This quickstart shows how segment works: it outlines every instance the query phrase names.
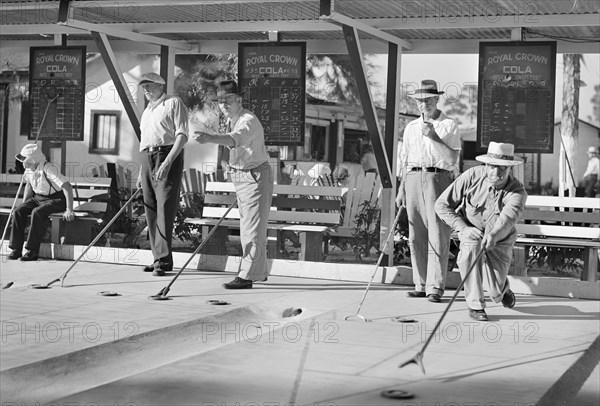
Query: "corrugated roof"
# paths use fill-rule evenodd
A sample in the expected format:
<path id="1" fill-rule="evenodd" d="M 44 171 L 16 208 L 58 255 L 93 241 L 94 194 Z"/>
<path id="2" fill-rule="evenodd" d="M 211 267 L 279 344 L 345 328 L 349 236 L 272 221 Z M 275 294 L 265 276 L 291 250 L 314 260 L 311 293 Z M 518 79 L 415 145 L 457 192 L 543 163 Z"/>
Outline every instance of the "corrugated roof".
<path id="1" fill-rule="evenodd" d="M 596 0 L 530 0 L 526 1 L 490 0 L 479 2 L 468 0 L 423 0 L 415 1 L 393 0 L 335 0 L 333 15 L 342 15 L 408 41 L 453 40 L 453 44 L 446 45 L 440 50 L 454 53 L 451 47 L 459 48 L 460 40 L 510 40 L 512 30 L 521 27 L 531 31 L 526 36 L 527 40 L 553 38 L 587 44 L 587 52 L 599 52 L 598 39 L 600 35 L 600 2 Z M 321 41 L 344 41 L 341 28 L 319 19 L 320 2 L 316 0 L 284 1 L 190 0 L 155 1 L 74 0 L 70 20 L 99 25 L 99 31 L 118 29 L 201 46 L 210 41 L 267 41 L 266 30 L 279 30 L 284 40 Z M 4 47 L 15 46 L 16 42 L 36 41 L 36 45 L 45 39 L 40 34 L 70 33 L 69 41 L 90 41 L 91 37 L 87 32 L 57 25 L 60 1 L 40 0 L 1 1 L 0 38 Z M 375 36 L 361 32 L 361 38 L 369 39 Z M 51 45 L 54 39 L 50 37 L 45 40 Z M 410 52 L 419 53 L 418 46 Z"/>

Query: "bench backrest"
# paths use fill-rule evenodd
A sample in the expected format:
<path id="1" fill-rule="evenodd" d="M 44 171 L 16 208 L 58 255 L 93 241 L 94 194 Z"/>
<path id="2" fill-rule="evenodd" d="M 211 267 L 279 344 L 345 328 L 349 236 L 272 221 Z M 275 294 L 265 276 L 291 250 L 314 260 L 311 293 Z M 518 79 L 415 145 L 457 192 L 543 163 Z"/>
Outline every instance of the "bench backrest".
<path id="1" fill-rule="evenodd" d="M 376 207 L 380 205 L 381 185 L 380 178 L 374 173 L 366 173 L 354 178 L 354 184 L 349 185 L 346 197 L 345 208 L 342 227 L 347 228 L 354 228 L 356 217 L 360 212 L 366 201 Z"/>
<path id="2" fill-rule="evenodd" d="M 600 199 L 595 198 L 573 197 L 539 196 L 528 196 L 526 206 L 517 228 L 518 234 L 552 237 L 561 237 L 600 240 Z"/>
<path id="3" fill-rule="evenodd" d="M 337 225 L 340 221 L 340 206 L 341 188 L 316 186 L 296 186 L 275 184 L 269 220 L 269 222 L 277 222 L 307 224 L 318 224 Z M 232 204 L 236 199 L 235 191 L 233 183 L 227 182 L 207 182 L 206 187 L 206 193 L 204 197 L 203 218 L 220 218 L 226 211 L 228 206 Z M 228 213 L 227 219 L 240 219 L 239 210 L 235 208 Z"/>
<path id="4" fill-rule="evenodd" d="M 95 178 L 83 177 L 76 177 L 68 180 L 73 187 L 74 208 L 78 211 L 103 212 L 106 211 L 107 203 L 105 198 L 110 190 L 112 179 L 107 177 L 99 177 Z M 0 174 L 0 207 L 10 209 L 16 196 L 22 177 L 20 174 Z M 24 184 L 20 191 L 18 204 L 22 198 L 25 188 Z M 102 198 L 103 201 L 91 201 L 93 198 L 98 199 Z"/>

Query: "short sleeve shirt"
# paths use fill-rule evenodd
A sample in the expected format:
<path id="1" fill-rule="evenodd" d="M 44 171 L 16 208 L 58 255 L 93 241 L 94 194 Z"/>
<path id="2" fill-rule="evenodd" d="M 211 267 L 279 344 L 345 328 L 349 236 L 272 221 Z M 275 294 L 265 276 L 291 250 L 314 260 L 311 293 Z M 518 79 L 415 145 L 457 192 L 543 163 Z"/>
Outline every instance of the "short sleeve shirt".
<path id="1" fill-rule="evenodd" d="M 26 170 L 24 174 L 25 180 L 31 187 L 34 193 L 47 196 L 61 190 L 64 183 L 68 181 L 66 177 L 59 172 L 58 168 L 47 162 L 39 164 L 37 169 L 33 171 L 31 170 Z"/>
<path id="2" fill-rule="evenodd" d="M 230 123 L 231 127 L 229 134 L 236 144 L 230 148 L 229 163 L 231 167 L 238 169 L 250 169 L 255 168 L 263 163 L 268 161 L 269 156 L 265 147 L 264 132 L 263 128 L 258 118 L 250 111 L 246 109 L 242 109 L 237 117 L 233 117 Z"/>
<path id="3" fill-rule="evenodd" d="M 436 150 L 434 143 L 429 138 L 422 136 L 421 131 L 422 118 L 418 118 L 410 122 L 405 129 L 400 155 L 400 163 L 402 167 L 406 164 L 409 171 L 413 168 L 418 167 L 435 167 L 457 173 L 459 162 L 446 162 L 443 155 Z M 435 131 L 448 147 L 457 151 L 461 151 L 461 142 L 457 124 L 454 120 L 448 117 L 442 112 L 437 119 L 429 121 L 433 124 Z"/>
<path id="4" fill-rule="evenodd" d="M 156 102 L 150 102 L 144 111 L 140 123 L 141 134 L 140 147 L 140 152 L 149 147 L 165 146 L 173 145 L 178 135 L 183 134 L 187 140 L 189 131 L 188 126 L 188 112 L 186 107 L 180 98 L 163 94 Z"/>

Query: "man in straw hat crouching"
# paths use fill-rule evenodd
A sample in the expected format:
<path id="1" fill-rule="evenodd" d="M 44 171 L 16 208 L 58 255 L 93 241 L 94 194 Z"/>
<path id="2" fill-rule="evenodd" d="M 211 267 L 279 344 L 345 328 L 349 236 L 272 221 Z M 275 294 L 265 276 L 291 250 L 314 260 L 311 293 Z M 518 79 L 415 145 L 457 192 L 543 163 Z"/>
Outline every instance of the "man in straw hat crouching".
<path id="1" fill-rule="evenodd" d="M 485 247 L 485 254 L 475 266 L 464 285 L 466 301 L 471 319 L 479 321 L 487 321 L 483 284 L 484 280 L 489 294 L 494 302 L 501 302 L 506 308 L 513 308 L 516 302 L 515 295 L 510 289 L 507 277 L 512 257 L 512 249 L 517 237 L 516 225 L 525 207 L 527 196 L 523 184 L 510 174 L 512 166 L 521 164 L 522 160 L 514 155 L 514 145 L 507 143 L 490 142 L 487 153 L 475 158 L 485 164 L 471 168 L 459 176 L 441 195 L 436 202 L 435 207 L 439 217 L 457 232 L 460 240 L 460 250 L 457 263 L 463 279 L 481 249 Z"/>

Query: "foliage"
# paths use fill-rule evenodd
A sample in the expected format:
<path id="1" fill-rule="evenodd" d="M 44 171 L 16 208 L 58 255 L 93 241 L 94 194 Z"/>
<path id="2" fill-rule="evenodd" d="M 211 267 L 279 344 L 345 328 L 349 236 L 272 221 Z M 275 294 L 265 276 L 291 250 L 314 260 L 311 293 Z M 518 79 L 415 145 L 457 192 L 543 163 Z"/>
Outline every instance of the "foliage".
<path id="1" fill-rule="evenodd" d="M 527 268 L 549 269 L 555 272 L 557 276 L 575 277 L 579 277 L 583 269 L 582 253 L 584 249 L 577 248 L 549 247 L 545 246 L 530 246 L 527 261 Z"/>
<path id="2" fill-rule="evenodd" d="M 190 242 L 193 245 L 198 245 L 200 238 L 200 226 L 192 224 L 185 223 L 185 219 L 191 217 L 201 217 L 204 197 L 201 193 L 195 192 L 188 192 L 181 195 L 183 203 L 179 205 L 174 223 L 173 236 L 181 240 Z M 112 233 L 120 233 L 126 235 L 123 243 L 128 246 L 135 247 L 140 234 L 146 226 L 145 211 L 142 193 L 131 204 L 132 206 L 130 211 L 126 210 L 117 218 L 108 231 Z M 103 218 L 103 222 L 96 227 L 98 232 L 112 219 L 130 197 L 130 190 L 123 188 L 110 190 L 107 199 L 107 210 Z M 104 237 L 100 241 L 101 244 L 106 241 Z M 186 202 L 190 202 L 189 207 Z"/>
<path id="3" fill-rule="evenodd" d="M 465 84 L 460 90 L 460 94 L 447 94 L 440 97 L 443 102 L 443 109 L 446 114 L 458 121 L 458 125 L 474 123 L 477 112 L 477 99 L 478 89 L 477 85 L 471 84 Z"/>
<path id="4" fill-rule="evenodd" d="M 402 210 L 399 220 L 396 225 L 394 235 L 400 237 L 394 241 L 393 263 L 398 264 L 402 263 L 410 258 L 410 249 L 408 243 L 408 218 L 406 209 L 403 207 L 399 209 Z"/>
<path id="5" fill-rule="evenodd" d="M 353 247 L 356 259 L 360 261 L 364 257 L 369 257 L 371 248 L 373 247 L 379 251 L 379 246 L 380 238 L 379 234 L 381 218 L 381 210 L 377 205 L 367 200 L 360 204 L 360 209 L 355 218 L 355 225 L 353 233 Z"/>
<path id="6" fill-rule="evenodd" d="M 201 108 L 211 94 L 215 94 L 218 83 L 223 80 L 237 80 L 237 54 L 222 54 L 218 55 L 177 55 L 176 66 L 181 69 L 181 73 L 176 78 L 174 86 L 174 93 L 181 98 L 185 105 L 191 110 Z"/>
<path id="7" fill-rule="evenodd" d="M 593 108 L 593 116 L 588 116 L 588 119 L 594 123 L 599 124 L 600 124 L 600 84 L 598 84 L 594 86 L 594 95 L 590 101 L 591 101 Z"/>
<path id="8" fill-rule="evenodd" d="M 190 224 L 185 222 L 186 217 L 187 218 L 201 217 L 204 200 L 204 196 L 198 192 L 187 192 L 182 194 L 183 202 L 190 202 L 189 206 L 186 204 L 180 204 L 175 218 L 173 234 L 182 241 L 188 241 L 195 246 L 199 244 L 201 239 L 200 225 Z"/>

